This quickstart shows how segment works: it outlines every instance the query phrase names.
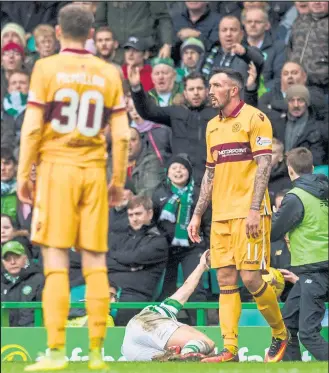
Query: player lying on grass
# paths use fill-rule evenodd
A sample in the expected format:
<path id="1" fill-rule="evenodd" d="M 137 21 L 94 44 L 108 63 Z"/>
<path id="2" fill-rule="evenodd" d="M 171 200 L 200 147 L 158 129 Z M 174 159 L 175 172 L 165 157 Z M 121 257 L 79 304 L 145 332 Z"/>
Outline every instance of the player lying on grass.
<path id="1" fill-rule="evenodd" d="M 177 321 L 177 315 L 196 288 L 205 270 L 209 269 L 207 262 L 209 255 L 209 251 L 206 251 L 202 256 L 198 265 L 185 282 L 173 295 L 165 300 L 159 305 L 152 305 L 145 308 L 133 318 L 129 322 L 126 328 L 124 339 L 121 351 L 124 357 L 129 361 L 173 360 L 200 360 L 213 351 L 215 346 L 214 342 L 204 334 L 192 327 L 181 323 Z"/>

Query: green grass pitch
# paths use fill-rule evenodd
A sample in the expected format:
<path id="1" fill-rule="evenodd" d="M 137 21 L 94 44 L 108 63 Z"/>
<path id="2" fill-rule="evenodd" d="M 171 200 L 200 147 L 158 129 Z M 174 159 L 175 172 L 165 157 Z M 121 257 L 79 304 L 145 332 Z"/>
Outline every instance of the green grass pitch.
<path id="1" fill-rule="evenodd" d="M 209 364 L 201 363 L 157 363 L 153 362 L 147 363 L 132 363 L 117 362 L 108 364 L 110 368 L 109 373 L 223 373 L 227 372 L 232 373 L 323 373 L 328 372 L 328 362 L 290 363 L 281 362 L 272 364 L 256 363 L 233 363 L 219 364 L 213 363 Z M 1 363 L 1 373 L 22 373 L 26 363 L 10 362 L 6 363 Z M 70 363 L 69 368 L 58 373 L 92 373 L 87 368 L 87 363 Z"/>

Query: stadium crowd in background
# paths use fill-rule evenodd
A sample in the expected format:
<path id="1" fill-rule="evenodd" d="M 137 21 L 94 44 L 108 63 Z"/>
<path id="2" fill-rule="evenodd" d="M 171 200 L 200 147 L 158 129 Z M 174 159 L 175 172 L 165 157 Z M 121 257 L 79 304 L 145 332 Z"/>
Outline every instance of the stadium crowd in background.
<path id="1" fill-rule="evenodd" d="M 298 147 L 308 148 L 313 157 L 314 172 L 328 175 L 328 2 L 296 2 L 288 1 L 254 2 L 135 2 L 130 1 L 98 2 L 74 2 L 87 7 L 95 14 L 95 35 L 85 43 L 87 50 L 118 69 L 122 78 L 131 129 L 125 198 L 122 205 L 109 209 L 110 223 L 108 241 L 110 249 L 107 260 L 110 281 L 115 283 L 122 301 L 163 301 L 193 271 L 202 254 L 209 246 L 211 206 L 202 219 L 202 244 L 194 244 L 187 237 L 186 229 L 198 198 L 206 161 L 206 125 L 217 114 L 208 101 L 208 79 L 214 68 L 229 67 L 239 71 L 244 79 L 244 100 L 264 112 L 272 123 L 274 137 L 271 175 L 269 185 L 271 205 L 278 208 L 283 197 L 292 188 L 284 155 Z M 27 104 L 31 72 L 36 61 L 60 52 L 55 33 L 58 12 L 67 2 L 12 2 L 1 4 L 1 211 L 2 301 L 39 301 L 43 280 L 39 247 L 29 242 L 32 208 L 18 201 L 16 194 L 16 171 L 19 152 L 21 129 Z M 271 252 L 272 266 L 283 270 L 288 283 L 291 256 L 287 236 L 273 236 Z M 211 274 L 205 274 L 190 299 L 200 301 L 217 298 Z M 72 260 L 70 272 L 71 290 L 84 284 L 81 275 L 81 259 Z M 34 320 L 27 309 L 26 313 L 13 311 L 9 322 L 16 326 L 30 325 Z M 133 313 L 121 310 L 116 318 L 119 325 L 125 325 Z M 108 141 L 108 179 L 112 174 L 111 142 Z M 29 182 L 35 183 L 35 169 Z M 196 320 L 189 315 L 188 322 L 193 324 Z M 247 296 L 242 300 L 254 300 Z"/>

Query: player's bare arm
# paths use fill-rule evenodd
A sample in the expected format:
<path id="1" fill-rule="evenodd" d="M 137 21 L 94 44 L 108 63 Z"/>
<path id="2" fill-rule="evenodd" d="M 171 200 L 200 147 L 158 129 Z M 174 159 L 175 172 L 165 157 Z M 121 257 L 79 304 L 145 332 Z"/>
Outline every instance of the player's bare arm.
<path id="1" fill-rule="evenodd" d="M 201 278 L 204 272 L 209 269 L 209 258 L 210 252 L 208 249 L 201 257 L 198 265 L 195 269 L 186 280 L 184 283 L 170 298 L 175 300 L 179 302 L 180 304 L 184 305 L 188 300 L 191 295 L 195 290 L 198 285 Z"/>
<path id="2" fill-rule="evenodd" d="M 246 225 L 246 233 L 249 239 L 251 237 L 256 238 L 260 235 L 260 210 L 261 204 L 264 198 L 265 192 L 268 185 L 269 180 L 271 171 L 271 163 L 272 155 L 260 155 L 255 158 L 257 165 L 257 170 L 255 178 L 253 196 L 249 214 L 247 218 Z"/>
<path id="3" fill-rule="evenodd" d="M 199 230 L 201 222 L 201 219 L 207 208 L 208 207 L 212 197 L 213 183 L 214 176 L 215 172 L 215 168 L 211 168 L 207 167 L 204 175 L 202 181 L 201 185 L 199 198 L 189 225 L 187 229 L 188 230 L 189 238 L 194 242 L 200 242 Z"/>
<path id="4" fill-rule="evenodd" d="M 24 118 L 22 129 L 20 145 L 20 154 L 18 166 L 17 179 L 18 182 L 17 193 L 19 199 L 22 203 L 33 204 L 34 184 L 31 182 L 30 177 L 33 165 L 37 164 L 40 141 L 41 141 L 44 112 L 44 108 L 40 106 L 36 106 L 28 105 Z"/>

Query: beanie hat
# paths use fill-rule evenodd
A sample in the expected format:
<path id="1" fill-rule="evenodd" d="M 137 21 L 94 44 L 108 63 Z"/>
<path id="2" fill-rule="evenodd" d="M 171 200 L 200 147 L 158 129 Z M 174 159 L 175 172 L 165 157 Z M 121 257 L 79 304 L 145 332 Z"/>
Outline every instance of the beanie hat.
<path id="1" fill-rule="evenodd" d="M 310 104 L 310 96 L 309 91 L 306 86 L 298 84 L 296 84 L 291 86 L 287 89 L 286 96 L 286 100 L 288 101 L 294 97 L 298 97 L 303 98 L 306 103 L 308 107 Z"/>
<path id="2" fill-rule="evenodd" d="M 9 42 L 9 43 L 2 47 L 2 52 L 14 50 L 18 51 L 22 56 L 23 58 L 24 56 L 24 50 L 22 46 L 13 42 Z"/>
<path id="3" fill-rule="evenodd" d="M 3 36 L 8 32 L 15 32 L 19 37 L 21 41 L 23 47 L 25 48 L 26 44 L 25 33 L 24 29 L 19 24 L 15 23 L 9 23 L 5 25 L 1 31 L 1 44 L 2 42 Z"/>
<path id="4" fill-rule="evenodd" d="M 151 64 L 152 68 L 160 64 L 164 64 L 169 66 L 173 68 L 174 70 L 175 66 L 174 62 L 172 58 L 166 58 L 156 57 L 151 60 Z"/>
<path id="5" fill-rule="evenodd" d="M 203 42 L 199 39 L 192 37 L 188 38 L 181 44 L 180 51 L 181 55 L 183 53 L 185 49 L 189 48 L 194 50 L 200 54 L 206 53 L 205 52 L 205 48 Z"/>
<path id="6" fill-rule="evenodd" d="M 189 157 L 186 153 L 180 153 L 171 157 L 168 162 L 167 167 L 167 173 L 169 168 L 173 163 L 179 163 L 181 164 L 188 170 L 189 174 L 189 180 L 191 177 L 193 172 L 193 168 Z"/>

